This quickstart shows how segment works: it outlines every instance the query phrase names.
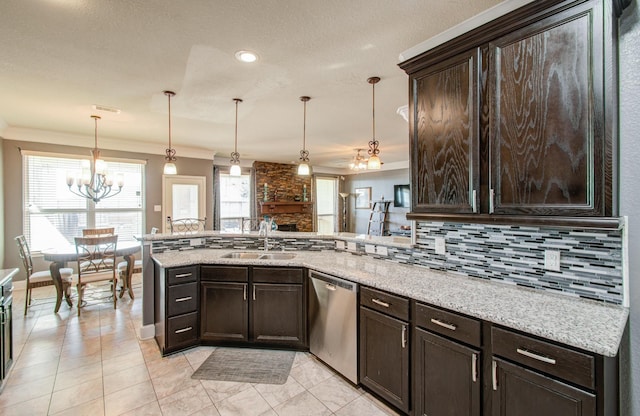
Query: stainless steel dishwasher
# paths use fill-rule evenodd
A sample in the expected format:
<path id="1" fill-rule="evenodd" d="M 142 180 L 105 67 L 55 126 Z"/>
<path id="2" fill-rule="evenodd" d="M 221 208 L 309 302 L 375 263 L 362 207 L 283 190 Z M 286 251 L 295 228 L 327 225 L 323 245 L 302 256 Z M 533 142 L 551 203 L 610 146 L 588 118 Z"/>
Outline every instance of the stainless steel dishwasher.
<path id="1" fill-rule="evenodd" d="M 357 300 L 358 284 L 316 271 L 309 271 L 310 282 L 309 289 L 309 316 L 310 352 L 340 373 L 354 384 L 358 384 L 358 365 Z"/>

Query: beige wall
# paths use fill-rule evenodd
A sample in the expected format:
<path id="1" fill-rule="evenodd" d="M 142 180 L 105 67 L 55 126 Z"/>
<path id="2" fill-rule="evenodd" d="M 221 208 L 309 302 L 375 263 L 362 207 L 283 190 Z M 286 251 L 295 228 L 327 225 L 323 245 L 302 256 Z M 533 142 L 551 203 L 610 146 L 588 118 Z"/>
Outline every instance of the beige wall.
<path id="1" fill-rule="evenodd" d="M 0 212 L 4 221 L 0 221 L 0 229 L 4 226 L 3 238 L 0 242 L 0 256 L 4 255 L 4 260 L 0 257 L 4 268 L 19 267 L 21 272 L 16 280 L 25 279 L 15 242 L 14 237 L 22 233 L 22 159 L 19 149 L 55 153 L 89 155 L 90 149 L 79 147 L 54 145 L 42 143 L 1 140 L 2 144 L 0 151 L 0 163 L 2 167 L 0 181 L 0 202 L 4 199 L 4 203 L 0 203 Z M 145 230 L 155 227 L 162 229 L 162 223 L 161 212 L 154 212 L 154 205 L 162 205 L 162 172 L 165 156 L 106 150 L 101 150 L 101 155 L 106 158 L 113 157 L 146 160 L 145 175 L 146 196 L 145 203 Z M 213 217 L 213 165 L 212 160 L 187 158 L 181 158 L 178 153 L 177 167 L 179 175 L 205 176 L 207 181 L 206 211 L 208 220 L 207 228 L 212 228 L 212 222 L 208 219 Z M 48 265 L 35 257 L 34 262 L 36 266 L 45 267 Z"/>

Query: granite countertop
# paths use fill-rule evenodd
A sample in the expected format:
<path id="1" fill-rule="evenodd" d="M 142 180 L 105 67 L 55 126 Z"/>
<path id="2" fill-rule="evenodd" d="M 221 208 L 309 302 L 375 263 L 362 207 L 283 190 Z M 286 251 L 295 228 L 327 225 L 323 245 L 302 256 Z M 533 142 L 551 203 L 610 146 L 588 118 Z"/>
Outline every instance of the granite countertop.
<path id="1" fill-rule="evenodd" d="M 154 259 L 161 267 L 172 267 L 196 264 L 221 264 L 305 267 L 455 311 L 471 316 L 606 356 L 616 356 L 628 316 L 628 308 L 587 300 L 473 278 L 449 272 L 439 272 L 424 267 L 404 265 L 343 252 L 323 251 L 298 251 L 292 260 L 260 260 L 223 258 L 230 250 L 197 249 L 184 251 L 153 254 Z"/>

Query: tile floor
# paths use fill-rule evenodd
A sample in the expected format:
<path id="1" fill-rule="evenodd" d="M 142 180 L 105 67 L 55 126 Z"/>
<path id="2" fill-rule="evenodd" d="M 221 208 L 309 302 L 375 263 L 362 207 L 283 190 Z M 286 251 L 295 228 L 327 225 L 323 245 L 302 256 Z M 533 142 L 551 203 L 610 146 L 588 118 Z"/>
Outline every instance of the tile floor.
<path id="1" fill-rule="evenodd" d="M 107 304 L 87 306 L 78 318 L 76 308 L 70 310 L 64 302 L 59 313 L 54 315 L 52 303 L 34 306 L 23 317 L 24 291 L 14 290 L 14 363 L 0 397 L 0 414 L 4 416 L 19 415 L 138 415 L 211 415 L 230 416 L 275 415 L 284 416 L 317 415 L 372 416 L 397 414 L 369 394 L 345 381 L 308 353 L 297 353 L 287 383 L 279 385 L 194 380 L 189 377 L 209 355 L 214 347 L 201 347 L 162 358 L 154 340 L 138 340 L 137 335 L 141 320 L 141 309 L 139 276 L 134 276 L 136 299 L 132 301 L 125 295 L 115 311 Z M 35 296 L 42 296 L 46 289 L 34 291 Z"/>

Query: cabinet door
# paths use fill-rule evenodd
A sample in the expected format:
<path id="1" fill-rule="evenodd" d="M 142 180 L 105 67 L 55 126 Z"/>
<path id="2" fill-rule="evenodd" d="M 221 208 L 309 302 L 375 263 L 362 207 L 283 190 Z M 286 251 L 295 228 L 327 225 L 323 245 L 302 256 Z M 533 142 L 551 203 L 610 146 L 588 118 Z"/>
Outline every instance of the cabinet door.
<path id="1" fill-rule="evenodd" d="M 360 344 L 360 382 L 375 392 L 402 411 L 409 412 L 409 393 L 410 389 L 409 366 L 409 344 L 408 323 L 366 308 L 360 307 L 360 330 L 359 334 Z"/>
<path id="2" fill-rule="evenodd" d="M 222 282 L 201 282 L 201 340 L 208 340 L 239 342 L 248 340 L 248 283 Z"/>
<path id="3" fill-rule="evenodd" d="M 494 416 L 538 416 L 543 415 L 566 416 L 596 416 L 596 400 L 595 395 L 546 376 L 499 359 L 493 358 L 493 383 L 492 412 Z"/>
<path id="4" fill-rule="evenodd" d="M 603 78 L 602 5 L 594 7 L 595 2 L 590 1 L 530 25 L 490 43 L 489 98 L 492 116 L 490 121 L 491 151 L 491 190 L 494 198 L 489 212 L 501 214 L 562 215 L 569 216 L 592 215 L 605 215 L 603 200 L 605 148 Z"/>
<path id="5" fill-rule="evenodd" d="M 476 212 L 476 201 L 475 196 L 479 186 L 479 136 L 478 69 L 479 53 L 476 48 L 411 76 L 410 101 L 410 109 L 412 197 L 412 212 L 436 212 L 465 213 Z"/>
<path id="6" fill-rule="evenodd" d="M 252 341 L 260 343 L 279 344 L 294 347 L 304 347 L 306 343 L 306 311 L 303 307 L 304 303 L 304 294 L 303 285 L 297 284 L 276 284 L 254 283 L 252 287 L 252 297 L 251 327 Z"/>
<path id="7" fill-rule="evenodd" d="M 466 416 L 481 415 L 481 409 L 480 399 L 482 384 L 479 373 L 480 361 L 480 352 L 420 329 L 416 329 L 414 341 L 414 362 L 413 366 L 415 383 L 414 390 L 414 407 L 416 415 Z"/>

